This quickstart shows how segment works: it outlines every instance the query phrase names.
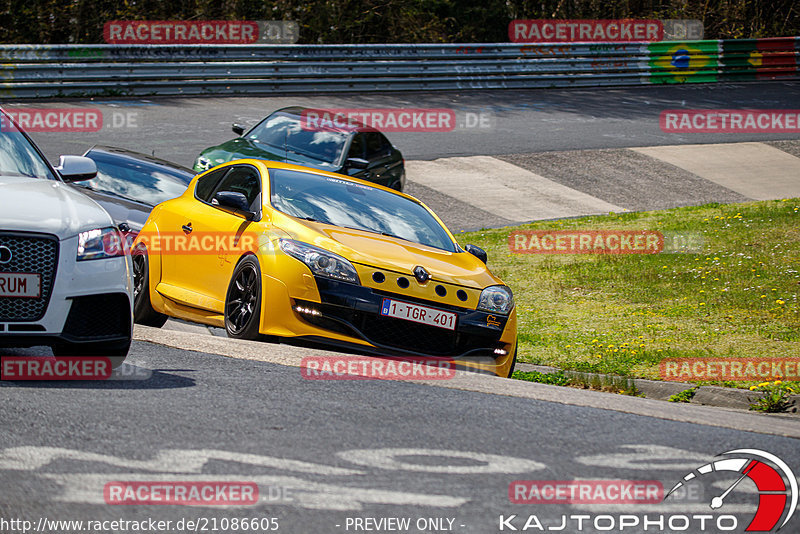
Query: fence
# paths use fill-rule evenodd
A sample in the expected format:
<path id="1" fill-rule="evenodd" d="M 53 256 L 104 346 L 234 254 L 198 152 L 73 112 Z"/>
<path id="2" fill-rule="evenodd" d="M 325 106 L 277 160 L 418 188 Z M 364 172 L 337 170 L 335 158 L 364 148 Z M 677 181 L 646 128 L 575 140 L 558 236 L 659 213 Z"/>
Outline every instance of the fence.
<path id="1" fill-rule="evenodd" d="M 783 38 L 642 43 L 510 44 L 324 45 L 0 45 L 0 99 L 71 96 L 240 94 L 444 90 L 586 87 L 758 80 L 791 80 L 800 78 L 800 37 Z"/>

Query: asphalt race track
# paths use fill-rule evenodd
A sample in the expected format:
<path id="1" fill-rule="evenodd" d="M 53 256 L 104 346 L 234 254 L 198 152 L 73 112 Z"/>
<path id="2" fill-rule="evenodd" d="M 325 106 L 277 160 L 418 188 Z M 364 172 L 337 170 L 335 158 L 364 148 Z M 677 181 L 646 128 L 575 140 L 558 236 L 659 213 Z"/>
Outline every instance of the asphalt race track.
<path id="1" fill-rule="evenodd" d="M 725 487 L 710 484 L 696 501 L 624 506 L 546 504 L 540 505 L 511 504 L 507 493 L 514 480 L 656 480 L 668 489 L 689 471 L 734 448 L 765 449 L 793 464 L 798 458 L 796 439 L 730 429 L 504 395 L 502 379 L 497 379 L 498 395 L 394 381 L 304 381 L 297 367 L 184 351 L 137 341 L 125 367 L 129 379 L 97 383 L 0 383 L 4 431 L 0 439 L 0 470 L 4 482 L 0 516 L 52 520 L 197 520 L 201 518 L 278 518 L 281 532 L 354 532 L 345 527 L 348 518 L 452 518 L 452 528 L 411 528 L 408 532 L 498 533 L 499 516 L 517 514 L 518 529 L 530 513 L 556 528 L 563 515 L 598 514 L 613 511 L 641 514 L 705 514 L 710 498 Z M 174 506 L 111 506 L 103 503 L 103 485 L 115 481 L 245 481 L 258 483 L 262 497 L 257 505 L 229 508 Z M 747 522 L 755 506 L 755 487 L 747 486 L 724 510 Z M 714 409 L 721 425 L 740 414 Z M 545 393 L 558 387 L 524 384 Z"/>
<path id="2" fill-rule="evenodd" d="M 682 529 L 680 517 L 666 532 L 703 532 L 698 518 L 733 517 L 742 533 L 757 509 L 759 492 L 751 480 L 741 484 L 717 513 L 708 508 L 711 499 L 724 493 L 733 479 L 712 474 L 702 484 L 665 502 L 616 505 L 570 503 L 512 504 L 508 489 L 514 481 L 620 480 L 654 482 L 668 490 L 686 474 L 738 448 L 767 451 L 800 470 L 800 416 L 760 415 L 737 410 L 678 404 L 460 373 L 452 380 L 420 382 L 372 380 L 304 380 L 298 365 L 316 349 L 265 343 L 240 342 L 207 335 L 204 328 L 188 327 L 186 332 L 138 328 L 128 361 L 108 382 L 0 382 L 0 518 L 31 521 L 27 532 L 133 532 L 131 527 L 55 525 L 50 521 L 172 521 L 166 528 L 139 532 L 241 532 L 230 521 L 276 519 L 278 533 L 412 532 L 488 534 L 521 531 L 532 514 L 543 528 L 528 527 L 527 532 L 556 531 L 565 520 L 564 532 L 642 532 L 643 518 L 688 516 L 689 526 Z M 388 133 L 409 166 L 409 191 L 429 203 L 454 230 L 505 225 L 527 220 L 626 210 L 655 209 L 711 201 L 738 202 L 768 194 L 794 194 L 800 151 L 791 134 L 674 134 L 661 132 L 658 119 L 661 110 L 709 108 L 795 109 L 800 98 L 799 83 L 756 83 L 614 89 L 331 96 L 64 100 L 15 104 L 9 107 L 95 107 L 102 110 L 107 125 L 97 133 L 35 133 L 31 135 L 54 163 L 60 154 L 80 154 L 95 143 L 126 147 L 190 166 L 199 150 L 232 137 L 231 122 L 250 124 L 282 106 L 453 108 L 461 122 L 453 133 Z M 103 490 L 113 481 L 162 482 L 237 482 L 258 484 L 258 503 L 226 506 L 107 505 Z M 724 180 L 676 160 L 686 154 L 670 147 L 730 144 L 780 160 L 773 171 L 747 179 Z M 505 165 L 509 195 L 530 183 L 528 195 L 510 207 L 502 196 L 479 198 L 493 162 Z M 471 177 L 460 191 L 448 174 L 460 170 Z M 49 348 L 11 350 L 12 355 L 48 355 Z M 620 530 L 619 514 L 626 514 L 636 525 Z M 797 514 L 782 532 L 799 532 Z M 0 521 L 2 534 L 24 529 Z M 484 127 L 466 127 L 484 113 Z M 601 514 L 615 514 L 613 530 Z M 389 519 L 410 520 L 403 529 Z M 589 516 L 579 530 L 576 516 Z"/>
<path id="3" fill-rule="evenodd" d="M 6 106 L 7 108 L 77 106 L 101 109 L 105 128 L 94 133 L 40 133 L 32 136 L 51 160 L 57 161 L 58 155 L 81 153 L 96 142 L 130 148 L 189 166 L 200 150 L 234 137 L 230 129 L 231 123 L 253 125 L 275 109 L 292 105 L 322 108 L 445 108 L 456 111 L 456 129 L 451 132 L 398 132 L 387 135 L 407 159 L 426 160 L 443 157 L 508 154 L 682 144 L 695 144 L 792 139 L 793 134 L 678 134 L 662 132 L 659 126 L 659 114 L 666 109 L 794 109 L 800 101 L 800 84 L 796 82 L 722 84 L 594 89 L 469 92 L 455 94 L 447 92 L 392 94 L 250 97 L 201 97 L 130 99 L 100 98 L 51 102 L 34 101 Z"/>

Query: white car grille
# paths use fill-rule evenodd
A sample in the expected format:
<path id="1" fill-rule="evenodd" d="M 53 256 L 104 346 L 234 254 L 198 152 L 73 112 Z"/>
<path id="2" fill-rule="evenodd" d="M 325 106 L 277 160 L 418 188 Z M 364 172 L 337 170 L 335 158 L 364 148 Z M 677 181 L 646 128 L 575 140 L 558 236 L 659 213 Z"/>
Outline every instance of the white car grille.
<path id="1" fill-rule="evenodd" d="M 0 273 L 32 273 L 41 275 L 41 293 L 39 298 L 0 297 L 0 321 L 8 322 L 17 321 L 23 322 L 40 320 L 45 314 L 51 293 L 55 277 L 58 258 L 58 241 L 56 237 L 43 234 L 32 234 L 0 232 L 0 247 L 5 247 L 11 251 L 11 260 L 0 264 Z"/>

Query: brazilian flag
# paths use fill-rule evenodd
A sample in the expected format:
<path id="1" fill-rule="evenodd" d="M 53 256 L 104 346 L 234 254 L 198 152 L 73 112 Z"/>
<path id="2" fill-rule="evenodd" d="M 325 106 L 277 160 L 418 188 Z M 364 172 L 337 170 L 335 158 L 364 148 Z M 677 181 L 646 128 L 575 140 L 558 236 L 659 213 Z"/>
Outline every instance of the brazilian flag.
<path id="1" fill-rule="evenodd" d="M 670 42 L 660 42 L 648 44 L 650 75 L 650 81 L 655 84 L 668 83 L 693 83 L 714 82 L 718 81 L 718 60 L 720 52 L 720 42 L 715 40 L 706 41 Z"/>

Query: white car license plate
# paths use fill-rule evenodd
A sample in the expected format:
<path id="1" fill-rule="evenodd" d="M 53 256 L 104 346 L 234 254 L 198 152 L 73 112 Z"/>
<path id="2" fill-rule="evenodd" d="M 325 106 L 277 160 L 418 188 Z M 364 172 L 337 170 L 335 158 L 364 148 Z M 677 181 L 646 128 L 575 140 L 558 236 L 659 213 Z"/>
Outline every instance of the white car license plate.
<path id="1" fill-rule="evenodd" d="M 0 297 L 29 298 L 40 298 L 40 274 L 16 273 L 0 273 Z"/>
<path id="2" fill-rule="evenodd" d="M 383 299 L 381 309 L 381 315 L 429 325 L 451 330 L 455 330 L 457 317 L 456 313 L 443 311 L 428 307 L 390 299 Z"/>

